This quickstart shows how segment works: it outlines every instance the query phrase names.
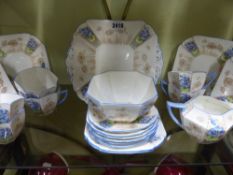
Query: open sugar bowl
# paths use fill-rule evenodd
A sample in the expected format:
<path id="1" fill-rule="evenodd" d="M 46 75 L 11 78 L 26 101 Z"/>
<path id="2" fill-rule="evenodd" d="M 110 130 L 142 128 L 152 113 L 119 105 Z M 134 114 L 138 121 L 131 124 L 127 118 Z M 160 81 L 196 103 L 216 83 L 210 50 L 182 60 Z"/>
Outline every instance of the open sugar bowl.
<path id="1" fill-rule="evenodd" d="M 87 96 L 89 109 L 94 113 L 98 113 L 98 115 L 110 120 L 118 122 L 131 122 L 135 120 L 140 116 L 147 114 L 156 101 L 158 95 L 156 89 L 153 79 L 138 72 L 120 71 L 111 71 L 105 73 L 99 74 L 93 77 L 91 81 L 88 89 L 86 95 Z"/>
<path id="2" fill-rule="evenodd" d="M 169 114 L 171 118 L 176 124 L 182 128 L 189 134 L 197 139 L 199 143 L 207 144 L 216 142 L 222 139 L 225 135 L 231 128 L 233 125 L 233 109 L 231 106 L 224 102 L 208 96 L 199 96 L 185 103 L 181 103 L 167 102 L 167 107 Z M 181 123 L 177 118 L 172 111 L 172 109 L 179 109 L 180 111 Z"/>
<path id="3" fill-rule="evenodd" d="M 34 67 L 22 71 L 17 74 L 14 80 L 14 83 L 17 90 L 19 94 L 26 98 L 39 98 L 51 93 L 55 92 L 57 89 L 57 83 L 58 79 L 55 74 L 53 74 L 50 70 L 43 68 L 38 67 Z"/>

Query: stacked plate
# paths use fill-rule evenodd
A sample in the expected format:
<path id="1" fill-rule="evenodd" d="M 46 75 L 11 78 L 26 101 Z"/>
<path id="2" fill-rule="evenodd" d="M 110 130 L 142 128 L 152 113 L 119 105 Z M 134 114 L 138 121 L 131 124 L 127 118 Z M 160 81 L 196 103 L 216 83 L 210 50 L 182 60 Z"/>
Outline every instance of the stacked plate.
<path id="1" fill-rule="evenodd" d="M 158 38 L 151 26 L 141 21 L 122 21 L 100 20 L 89 20 L 79 26 L 73 36 L 73 40 L 66 60 L 67 70 L 75 91 L 80 99 L 84 100 L 88 104 L 87 121 L 84 134 L 87 141 L 92 147 L 102 152 L 118 154 L 131 154 L 149 152 L 161 144 L 166 136 L 164 128 L 159 116 L 157 109 L 153 106 L 157 98 L 156 84 L 160 76 L 163 65 L 162 53 L 158 42 Z"/>
<path id="2" fill-rule="evenodd" d="M 130 154 L 150 152 L 162 144 L 166 136 L 166 132 L 161 121 L 158 111 L 154 106 L 148 114 L 144 116 L 138 118 L 136 121 L 129 123 L 112 122 L 109 120 L 101 120 L 99 116 L 94 115 L 89 109 L 87 115 L 87 121 L 84 135 L 88 143 L 94 148 L 102 152 L 116 154 Z"/>

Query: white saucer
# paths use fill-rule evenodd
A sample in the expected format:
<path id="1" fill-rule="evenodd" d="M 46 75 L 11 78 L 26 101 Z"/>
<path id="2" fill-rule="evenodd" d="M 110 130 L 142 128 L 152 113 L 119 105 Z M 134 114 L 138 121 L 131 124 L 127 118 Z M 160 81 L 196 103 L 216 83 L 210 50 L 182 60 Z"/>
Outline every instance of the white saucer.
<path id="1" fill-rule="evenodd" d="M 126 147 L 122 149 L 116 148 L 111 148 L 111 145 L 107 146 L 104 146 L 100 144 L 96 143 L 96 141 L 92 139 L 90 134 L 89 133 L 85 127 L 85 130 L 84 135 L 87 142 L 95 149 L 101 152 L 111 154 L 139 154 L 153 151 L 154 150 L 160 146 L 164 141 L 167 135 L 165 129 L 161 120 L 160 119 L 159 124 L 157 130 L 153 138 L 153 141 L 149 142 L 146 143 L 139 146 L 131 147 L 133 148 L 128 148 Z"/>
<path id="2" fill-rule="evenodd" d="M 115 133 L 129 133 L 138 131 L 143 130 L 147 128 L 152 124 L 156 121 L 155 120 L 159 118 L 159 114 L 157 108 L 154 106 L 153 106 L 150 111 L 148 115 L 144 116 L 142 116 L 134 122 L 132 123 L 125 123 L 113 122 L 109 120 L 104 120 L 97 117 L 99 116 L 94 116 L 90 110 L 88 110 L 87 115 L 87 120 L 90 124 L 91 123 L 97 128 L 104 131 Z"/>

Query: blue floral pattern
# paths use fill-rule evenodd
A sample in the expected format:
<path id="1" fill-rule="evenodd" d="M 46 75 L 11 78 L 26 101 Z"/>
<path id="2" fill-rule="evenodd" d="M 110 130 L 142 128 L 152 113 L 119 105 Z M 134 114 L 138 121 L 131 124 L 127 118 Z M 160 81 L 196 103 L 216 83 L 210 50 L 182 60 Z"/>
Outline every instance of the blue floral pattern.
<path id="1" fill-rule="evenodd" d="M 220 58 L 220 61 L 224 62 L 229 59 L 233 57 L 233 48 L 228 48 L 230 49 L 226 50 Z"/>
<path id="2" fill-rule="evenodd" d="M 112 127 L 113 123 L 112 121 L 108 120 L 104 120 L 100 122 L 100 125 L 105 128 L 109 128 Z"/>
<path id="3" fill-rule="evenodd" d="M 207 136 L 207 140 L 210 141 L 216 141 L 223 136 L 224 136 L 225 132 L 224 128 L 218 125 L 216 121 L 213 119 L 210 120 L 210 121 L 213 126 L 209 131 L 208 129 Z"/>
<path id="4" fill-rule="evenodd" d="M 0 131 L 0 139 L 8 139 L 12 137 L 12 133 L 10 129 L 11 128 L 1 128 Z"/>
<path id="5" fill-rule="evenodd" d="M 8 123 L 9 121 L 8 111 L 5 109 L 0 108 L 0 124 L 4 123 Z"/>
<path id="6" fill-rule="evenodd" d="M 221 97 L 218 97 L 216 98 L 222 101 L 233 103 L 233 96 L 219 96 Z"/>
<path id="7" fill-rule="evenodd" d="M 38 46 L 38 44 L 35 39 L 31 38 L 30 38 L 26 46 L 26 52 L 30 54 L 36 50 Z"/>
<path id="8" fill-rule="evenodd" d="M 151 35 L 149 31 L 148 27 L 144 26 L 144 27 L 139 33 L 136 37 L 135 40 L 134 40 L 132 45 L 135 47 L 137 47 L 143 43 L 150 38 Z"/>
<path id="9" fill-rule="evenodd" d="M 198 47 L 197 46 L 195 42 L 193 41 L 189 41 L 185 43 L 184 42 L 184 46 L 188 52 L 190 52 L 193 56 L 197 56 L 199 53 Z"/>
<path id="10" fill-rule="evenodd" d="M 40 104 L 37 102 L 30 100 L 29 101 L 28 99 L 27 104 L 34 112 L 37 112 L 41 110 Z"/>
<path id="11" fill-rule="evenodd" d="M 95 42 L 96 40 L 96 36 L 95 35 L 89 27 L 83 27 L 85 28 L 81 28 L 79 31 L 80 35 L 86 39 L 91 42 Z"/>
<path id="12" fill-rule="evenodd" d="M 191 81 L 189 76 L 188 78 L 188 76 L 184 74 L 184 75 L 181 74 L 179 78 L 180 84 L 180 89 L 181 93 L 184 93 L 185 94 L 189 92 L 190 91 Z"/>
<path id="13" fill-rule="evenodd" d="M 184 103 L 191 99 L 191 96 L 188 94 L 181 94 L 180 97 L 180 102 Z"/>

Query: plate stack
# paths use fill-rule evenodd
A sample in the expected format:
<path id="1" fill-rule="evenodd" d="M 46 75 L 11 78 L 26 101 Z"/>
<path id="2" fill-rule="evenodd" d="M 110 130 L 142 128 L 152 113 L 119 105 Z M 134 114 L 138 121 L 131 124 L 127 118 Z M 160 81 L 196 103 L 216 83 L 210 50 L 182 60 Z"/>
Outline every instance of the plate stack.
<path id="1" fill-rule="evenodd" d="M 72 45 L 70 47 L 66 61 L 67 69 L 74 89 L 78 96 L 88 104 L 88 109 L 86 119 L 86 125 L 84 133 L 86 141 L 94 148 L 104 153 L 121 154 L 131 154 L 148 152 L 156 148 L 162 143 L 166 136 L 166 132 L 160 119 L 159 113 L 154 104 L 158 97 L 156 88 L 156 84 L 160 76 L 162 70 L 163 62 L 161 50 L 159 46 L 157 36 L 151 27 L 142 21 L 121 21 L 99 20 L 88 20 L 87 22 L 79 26 L 73 37 Z"/>
<path id="2" fill-rule="evenodd" d="M 91 111 L 88 111 L 87 116 L 87 121 L 85 131 L 85 138 L 88 143 L 94 148 L 102 152 L 116 154 L 128 154 L 143 153 L 152 151 L 156 148 L 160 146 L 164 140 L 166 136 L 166 132 L 160 119 L 158 111 L 154 106 L 147 115 L 139 117 L 137 120 L 131 123 L 122 123 L 112 122 L 109 120 L 100 120 L 99 116 L 93 115 Z"/>

